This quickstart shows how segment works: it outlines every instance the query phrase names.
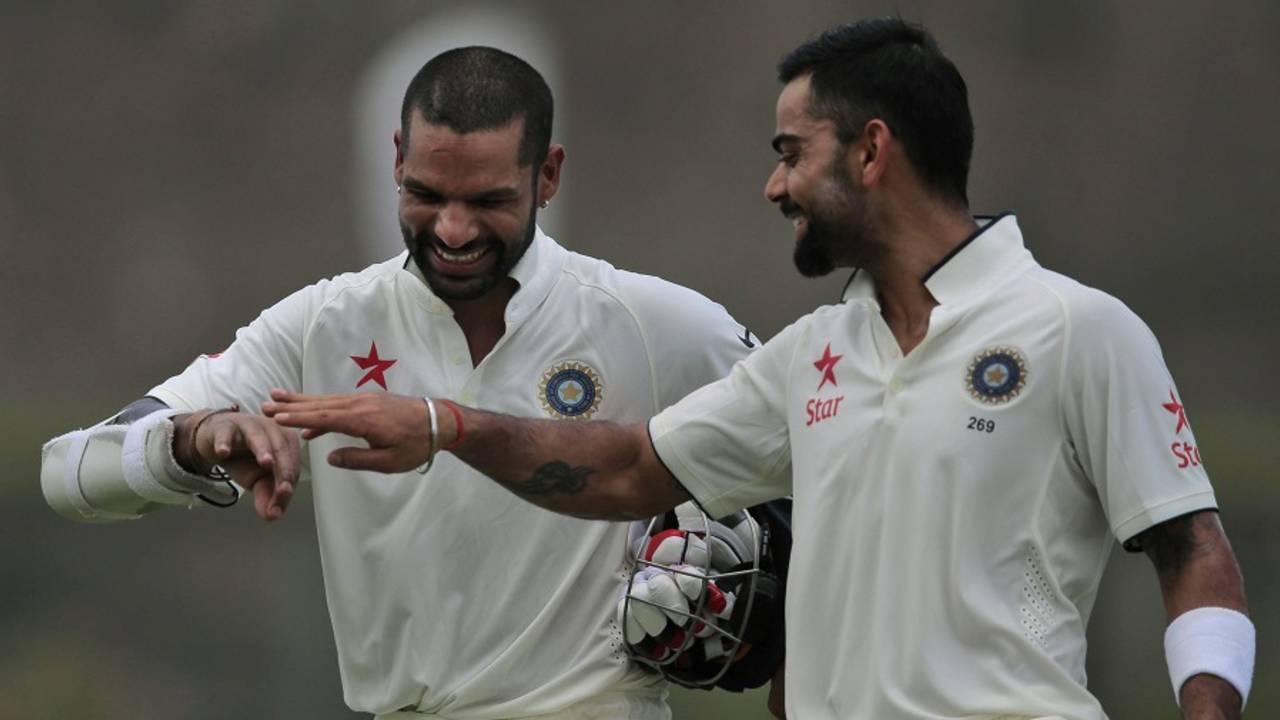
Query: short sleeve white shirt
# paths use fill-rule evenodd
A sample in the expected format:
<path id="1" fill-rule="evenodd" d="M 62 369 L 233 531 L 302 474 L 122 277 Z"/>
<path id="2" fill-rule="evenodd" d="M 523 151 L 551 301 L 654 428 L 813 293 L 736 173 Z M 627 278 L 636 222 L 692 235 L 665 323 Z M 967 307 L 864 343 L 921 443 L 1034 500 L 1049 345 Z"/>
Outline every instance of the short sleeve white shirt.
<path id="1" fill-rule="evenodd" d="M 794 495 L 794 533 L 787 601 L 787 704 L 789 717 L 897 720 L 934 718 L 1053 717 L 1096 720 L 1105 714 L 1085 686 L 1085 628 L 1111 546 L 1165 520 L 1216 505 L 1186 414 L 1152 332 L 1118 300 L 1040 267 L 1025 248 L 1014 216 L 991 221 L 924 281 L 936 301 L 926 338 L 905 357 L 881 315 L 872 284 L 863 272 L 854 276 L 842 305 L 823 308 L 799 320 L 720 380 L 653 418 L 649 428 L 660 457 L 712 516 L 786 494 Z"/>
<path id="2" fill-rule="evenodd" d="M 626 524 L 572 519 L 526 503 L 447 454 L 439 456 L 428 474 L 385 475 L 332 469 L 323 458 L 352 438 L 327 436 L 306 444 L 326 589 L 346 701 L 354 709 L 378 714 L 408 708 L 464 720 L 546 714 L 609 692 L 661 696 L 663 684 L 629 664 L 613 617 L 624 582 Z M 719 306 L 692 291 L 652 277 L 619 271 L 606 263 L 567 251 L 540 232 L 512 274 L 521 286 L 506 309 L 506 333 L 489 355 L 473 368 L 465 338 L 447 305 L 434 295 L 405 256 L 305 288 L 265 311 L 220 355 L 204 357 L 149 393 L 176 408 L 224 407 L 234 403 L 255 412 L 274 386 L 310 393 L 384 392 L 452 398 L 482 409 L 535 417 L 640 422 L 693 389 L 724 375 L 757 342 Z"/>

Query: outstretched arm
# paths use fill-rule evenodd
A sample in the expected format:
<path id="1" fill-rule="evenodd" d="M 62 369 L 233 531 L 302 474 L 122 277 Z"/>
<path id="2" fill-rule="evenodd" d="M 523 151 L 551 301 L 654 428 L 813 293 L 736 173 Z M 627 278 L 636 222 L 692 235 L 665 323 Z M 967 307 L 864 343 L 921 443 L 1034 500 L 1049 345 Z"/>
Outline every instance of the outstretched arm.
<path id="1" fill-rule="evenodd" d="M 1138 536 L 1137 541 L 1152 561 L 1157 572 L 1169 623 L 1197 608 L 1221 608 L 1247 614 L 1242 575 L 1216 511 L 1206 510 L 1182 516 L 1154 526 Z M 1181 707 L 1185 718 L 1239 718 L 1242 707 L 1242 696 L 1232 684 L 1213 674 L 1201 673 L 1194 675 L 1178 689 Z"/>
<path id="2" fill-rule="evenodd" d="M 459 418 L 467 433 L 452 452 L 462 460 L 524 499 L 554 511 L 591 519 L 631 520 L 652 517 L 691 498 L 658 459 L 644 424 L 620 425 L 608 422 L 577 423 L 549 420 L 524 420 L 504 415 L 460 408 L 456 416 L 451 412 L 443 412 L 441 436 L 446 447 L 456 439 Z"/>
<path id="3" fill-rule="evenodd" d="M 589 519 L 631 520 L 650 517 L 671 508 L 691 497 L 659 460 L 651 444 L 644 424 L 624 425 L 601 421 L 577 422 L 525 419 L 463 407 L 436 399 L 437 448 L 445 448 L 472 467 L 528 501 L 557 512 Z M 379 393 L 330 396 L 313 396 L 273 390 L 274 402 L 263 404 L 263 412 L 285 426 L 304 428 L 303 437 L 309 439 L 331 431 L 365 439 L 369 448 L 347 447 L 336 450 L 327 458 L 333 466 L 390 473 L 408 471 L 429 461 L 431 453 L 430 419 L 426 402 L 420 398 Z"/>
<path id="4" fill-rule="evenodd" d="M 266 418 L 237 412 L 204 410 L 191 413 L 178 413 L 156 398 L 147 397 L 130 404 L 114 417 L 89 429 L 73 431 L 47 442 L 42 451 L 41 482 L 45 497 L 54 510 L 73 520 L 106 521 L 133 519 L 165 505 L 193 506 L 198 499 L 221 507 L 234 502 L 238 493 L 226 482 L 209 476 L 214 464 L 219 465 L 241 487 L 252 492 L 256 509 L 264 519 L 275 520 L 283 515 L 299 476 L 299 447 L 297 434 Z"/>

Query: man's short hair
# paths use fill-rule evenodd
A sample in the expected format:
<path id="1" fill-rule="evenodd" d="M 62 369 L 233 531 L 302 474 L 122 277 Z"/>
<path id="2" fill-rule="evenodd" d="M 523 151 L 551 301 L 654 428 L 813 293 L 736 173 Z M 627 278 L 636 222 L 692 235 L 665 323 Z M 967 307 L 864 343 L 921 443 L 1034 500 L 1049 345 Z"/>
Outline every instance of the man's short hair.
<path id="1" fill-rule="evenodd" d="M 954 64 L 943 55 L 935 39 L 920 25 L 897 18 L 870 19 L 831 28 L 787 54 L 778 64 L 779 78 L 784 84 L 808 74 L 811 85 L 810 115 L 835 122 L 838 139 L 844 146 L 856 139 L 869 120 L 879 117 L 902 143 L 909 160 L 925 184 L 944 197 L 967 206 L 967 181 L 974 135 L 965 82 Z"/>
<path id="2" fill-rule="evenodd" d="M 531 65 L 511 54 L 491 47 L 471 46 L 446 51 L 427 62 L 410 82 L 403 101 L 401 115 L 402 141 L 407 145 L 413 113 L 419 111 L 427 122 L 446 127 L 459 134 L 503 128 L 518 118 L 525 121 L 517 160 L 520 167 L 540 167 L 549 150 L 553 113 L 553 99 L 546 81 Z"/>

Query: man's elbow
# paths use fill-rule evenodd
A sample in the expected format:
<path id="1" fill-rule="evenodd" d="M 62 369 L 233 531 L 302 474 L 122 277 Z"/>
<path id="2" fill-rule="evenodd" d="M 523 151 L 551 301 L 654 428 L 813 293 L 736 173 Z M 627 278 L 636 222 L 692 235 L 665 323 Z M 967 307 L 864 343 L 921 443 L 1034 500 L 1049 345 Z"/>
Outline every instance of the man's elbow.
<path id="1" fill-rule="evenodd" d="M 603 504 L 609 519 L 629 521 L 647 519 L 671 509 L 677 505 L 690 499 L 688 494 L 661 465 L 640 462 L 633 464 L 611 478 Z"/>

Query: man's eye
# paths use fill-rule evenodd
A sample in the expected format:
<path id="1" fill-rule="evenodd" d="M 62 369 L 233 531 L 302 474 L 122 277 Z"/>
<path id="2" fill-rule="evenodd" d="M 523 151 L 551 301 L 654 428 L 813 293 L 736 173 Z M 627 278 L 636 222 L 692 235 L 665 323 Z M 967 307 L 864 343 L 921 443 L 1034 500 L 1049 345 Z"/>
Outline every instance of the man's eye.
<path id="1" fill-rule="evenodd" d="M 504 208 L 516 200 L 515 197 L 476 197 L 476 199 L 471 201 L 471 204 L 482 210 L 496 210 L 500 208 Z"/>
<path id="2" fill-rule="evenodd" d="M 412 196 L 419 201 L 429 204 L 438 204 L 443 201 L 438 194 L 429 191 L 419 190 L 410 190 Z"/>
<path id="3" fill-rule="evenodd" d="M 794 167 L 797 161 L 797 155 L 794 153 L 784 153 L 779 156 L 778 161 L 788 167 Z"/>

